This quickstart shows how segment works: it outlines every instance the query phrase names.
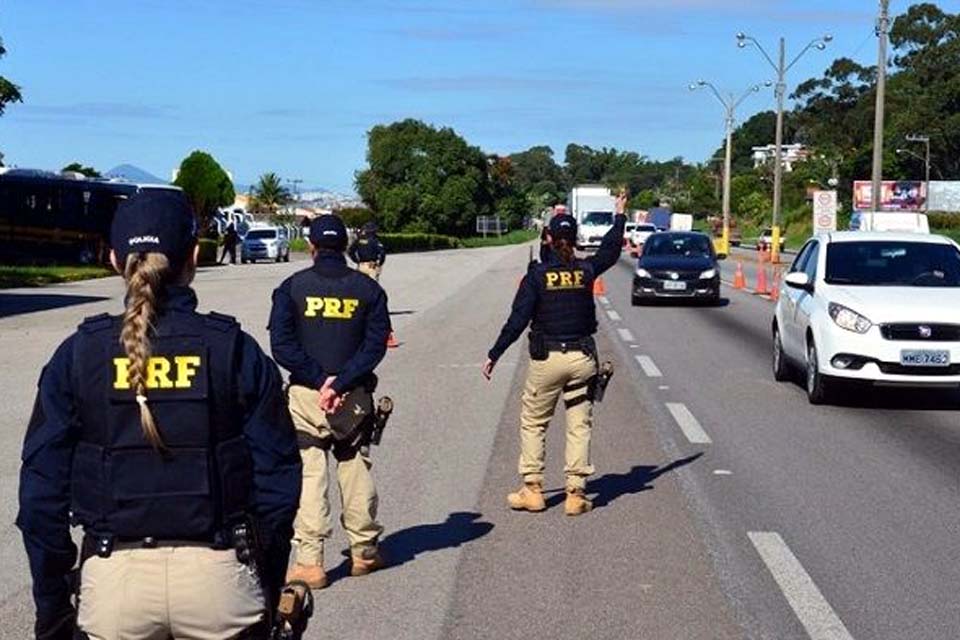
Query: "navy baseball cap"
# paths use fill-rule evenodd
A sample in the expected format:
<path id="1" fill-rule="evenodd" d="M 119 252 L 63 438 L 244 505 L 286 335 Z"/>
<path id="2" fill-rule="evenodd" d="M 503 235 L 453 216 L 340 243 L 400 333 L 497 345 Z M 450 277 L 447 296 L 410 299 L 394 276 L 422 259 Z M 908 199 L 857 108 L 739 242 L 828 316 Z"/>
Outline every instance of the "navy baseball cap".
<path id="1" fill-rule="evenodd" d="M 119 262 L 122 266 L 131 253 L 160 253 L 166 256 L 172 264 L 182 264 L 196 245 L 197 229 L 196 218 L 190 205 L 182 191 L 171 189 L 145 189 L 122 201 L 115 212 L 111 228 L 111 244 Z"/>
<path id="2" fill-rule="evenodd" d="M 323 214 L 311 220 L 309 238 L 311 242 L 315 247 L 339 251 L 343 251 L 347 248 L 348 239 L 346 227 L 340 217 L 334 214 Z"/>
<path id="3" fill-rule="evenodd" d="M 577 223 L 575 218 L 568 214 L 557 214 L 550 221 L 549 228 L 549 232 L 552 237 L 559 239 L 565 239 L 575 241 L 577 234 Z"/>

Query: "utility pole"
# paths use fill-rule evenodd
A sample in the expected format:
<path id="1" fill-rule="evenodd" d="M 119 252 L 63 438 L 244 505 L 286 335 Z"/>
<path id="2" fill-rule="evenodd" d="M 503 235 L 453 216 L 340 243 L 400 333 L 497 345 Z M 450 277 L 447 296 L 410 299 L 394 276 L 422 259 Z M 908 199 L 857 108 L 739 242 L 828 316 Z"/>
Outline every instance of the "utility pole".
<path id="1" fill-rule="evenodd" d="M 889 0 L 880 0 L 880 12 L 876 28 L 876 33 L 878 37 L 878 57 L 875 114 L 874 143 L 872 165 L 871 208 L 876 211 L 882 211 L 882 175 L 884 132 L 885 94 L 887 58 L 887 49 L 889 25 Z"/>
<path id="2" fill-rule="evenodd" d="M 777 82 L 775 86 L 775 94 L 777 101 L 777 111 L 775 140 L 774 191 L 772 222 L 771 261 L 775 263 L 779 261 L 779 251 L 780 231 L 779 222 L 782 204 L 782 187 L 783 159 L 782 155 L 783 139 L 784 102 L 786 91 L 786 74 L 803 56 L 806 52 L 813 48 L 824 50 L 829 42 L 833 39 L 831 35 L 827 34 L 810 42 L 788 65 L 786 61 L 785 40 L 782 36 L 779 40 L 778 61 L 774 61 L 756 39 L 743 33 L 737 33 L 738 48 L 744 48 L 750 45 L 755 46 L 777 73 Z"/>

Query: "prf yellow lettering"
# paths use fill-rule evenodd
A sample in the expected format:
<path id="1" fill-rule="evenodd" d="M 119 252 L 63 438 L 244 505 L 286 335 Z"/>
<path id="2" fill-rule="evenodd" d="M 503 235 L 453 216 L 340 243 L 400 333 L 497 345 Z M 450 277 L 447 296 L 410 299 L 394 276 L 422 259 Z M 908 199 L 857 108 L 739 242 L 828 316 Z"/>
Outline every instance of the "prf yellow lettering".
<path id="1" fill-rule="evenodd" d="M 573 272 L 574 280 L 574 286 L 578 287 L 582 287 L 584 278 L 584 271 L 578 270 Z"/>
<path id="2" fill-rule="evenodd" d="M 306 302 L 304 314 L 305 317 L 319 317 L 334 319 L 352 319 L 354 316 L 359 305 L 359 299 L 345 299 L 329 297 L 308 297 L 304 298 Z"/>
<path id="3" fill-rule="evenodd" d="M 559 273 L 553 272 L 549 272 L 546 274 L 547 282 L 547 288 L 555 288 L 556 284 L 560 277 Z"/>
<path id="4" fill-rule="evenodd" d="M 582 288 L 584 285 L 584 272 L 580 270 L 572 271 L 550 272 L 546 273 L 546 283 L 547 289 L 571 289 Z"/>
<path id="5" fill-rule="evenodd" d="M 152 357 L 148 360 L 147 371 L 146 388 L 151 389 L 192 388 L 192 379 L 197 375 L 198 369 L 201 365 L 201 357 L 196 355 L 189 355 L 185 356 L 175 356 L 172 361 L 165 357 Z M 114 389 L 121 390 L 130 390 L 129 376 L 130 360 L 125 357 L 118 357 L 113 359 L 115 371 Z M 170 378 L 174 368 L 176 373 L 175 379 Z"/>
<path id="6" fill-rule="evenodd" d="M 573 287 L 573 277 L 572 273 L 568 272 L 560 272 L 561 287 Z"/>

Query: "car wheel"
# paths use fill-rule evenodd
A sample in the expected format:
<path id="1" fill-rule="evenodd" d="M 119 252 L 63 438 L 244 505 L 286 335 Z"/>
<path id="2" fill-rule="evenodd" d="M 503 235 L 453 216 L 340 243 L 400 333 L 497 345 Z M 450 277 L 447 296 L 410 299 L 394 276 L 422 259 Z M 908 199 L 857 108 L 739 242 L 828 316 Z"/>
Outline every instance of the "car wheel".
<path id="1" fill-rule="evenodd" d="M 774 379 L 779 382 L 787 381 L 790 377 L 791 371 L 783 350 L 782 341 L 779 329 L 775 328 L 773 334 L 773 371 Z"/>
<path id="2" fill-rule="evenodd" d="M 643 299 L 639 296 L 635 295 L 631 295 L 631 302 L 632 306 L 641 306 L 643 303 Z"/>
<path id="3" fill-rule="evenodd" d="M 808 347 L 807 356 L 806 386 L 809 403 L 815 405 L 820 405 L 828 403 L 830 398 L 830 382 L 828 378 L 820 373 L 819 368 L 818 352 L 815 344 L 811 341 Z"/>

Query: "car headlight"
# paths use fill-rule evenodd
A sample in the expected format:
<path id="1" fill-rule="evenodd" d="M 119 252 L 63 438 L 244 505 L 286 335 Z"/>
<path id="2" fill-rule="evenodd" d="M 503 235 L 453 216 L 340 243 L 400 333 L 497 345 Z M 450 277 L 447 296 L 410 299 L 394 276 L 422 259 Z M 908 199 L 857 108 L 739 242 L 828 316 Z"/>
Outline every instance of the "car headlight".
<path id="1" fill-rule="evenodd" d="M 637 268 L 636 275 L 641 278 L 645 278 L 647 279 L 652 278 L 651 274 L 645 269 L 641 268 Z"/>
<path id="2" fill-rule="evenodd" d="M 716 277 L 717 273 L 716 269 L 709 269 L 709 270 L 702 272 L 699 278 L 703 280 L 708 279 L 712 279 Z"/>
<path id="3" fill-rule="evenodd" d="M 867 318 L 852 310 L 842 305 L 834 303 L 830 303 L 828 307 L 828 312 L 830 316 L 839 327 L 849 331 L 861 334 L 865 334 L 873 326 L 871 321 Z"/>

